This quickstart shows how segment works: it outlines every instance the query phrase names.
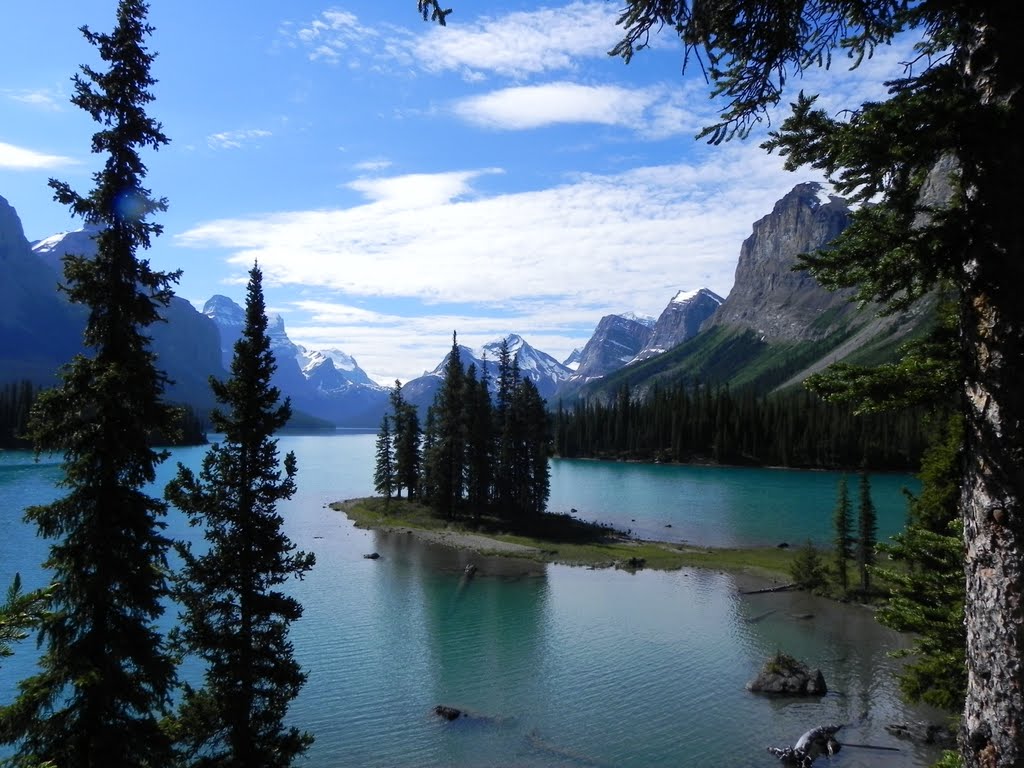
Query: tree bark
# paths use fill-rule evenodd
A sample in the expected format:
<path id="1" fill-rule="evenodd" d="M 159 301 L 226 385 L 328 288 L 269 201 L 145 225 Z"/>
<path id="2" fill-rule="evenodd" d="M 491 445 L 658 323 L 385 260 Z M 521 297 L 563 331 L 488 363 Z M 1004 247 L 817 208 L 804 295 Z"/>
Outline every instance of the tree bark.
<path id="1" fill-rule="evenodd" d="M 961 736 L 961 748 L 966 768 L 1024 768 L 1024 444 L 1024 222 L 1020 192 L 1024 177 L 1022 101 L 1024 97 L 1024 59 L 1017 50 L 1023 29 L 1016 4 L 991 2 L 973 10 L 972 42 L 963 52 L 964 85 L 974 96 L 979 109 L 964 119 L 962 163 L 965 200 L 972 231 L 962 277 L 961 311 L 965 358 L 964 406 L 967 426 L 965 478 L 961 500 L 966 548 L 966 611 L 968 686 Z"/>

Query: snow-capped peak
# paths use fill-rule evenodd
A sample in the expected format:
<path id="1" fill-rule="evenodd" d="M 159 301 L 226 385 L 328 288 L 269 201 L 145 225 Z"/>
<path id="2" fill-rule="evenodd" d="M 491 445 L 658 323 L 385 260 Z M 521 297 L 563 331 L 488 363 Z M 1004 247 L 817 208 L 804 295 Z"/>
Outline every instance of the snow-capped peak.
<path id="1" fill-rule="evenodd" d="M 724 300 L 719 296 L 713 292 L 705 288 L 687 291 L 681 290 L 673 297 L 670 303 L 680 304 L 689 302 L 698 296 L 703 295 L 721 305 Z"/>
<path id="2" fill-rule="evenodd" d="M 640 315 L 631 311 L 620 313 L 619 316 L 629 320 L 631 320 L 647 327 L 653 327 L 656 323 L 656 318 L 646 315 Z"/>

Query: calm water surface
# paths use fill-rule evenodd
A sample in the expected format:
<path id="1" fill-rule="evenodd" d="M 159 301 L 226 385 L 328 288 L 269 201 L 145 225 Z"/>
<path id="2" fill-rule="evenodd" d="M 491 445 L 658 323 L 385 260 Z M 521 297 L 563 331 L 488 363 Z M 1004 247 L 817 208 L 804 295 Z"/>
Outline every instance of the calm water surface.
<path id="1" fill-rule="evenodd" d="M 293 721 L 317 735 L 307 766 L 539 766 L 776 766 L 765 745 L 792 743 L 806 727 L 842 721 L 847 741 L 899 748 L 899 752 L 846 748 L 830 763 L 835 766 L 926 766 L 935 754 L 893 739 L 882 728 L 888 722 L 922 716 L 899 703 L 887 653 L 900 638 L 876 625 L 870 615 L 798 594 L 740 595 L 731 575 L 690 569 L 672 573 L 600 571 L 481 558 L 449 549 L 425 546 L 405 536 L 358 531 L 327 502 L 371 493 L 373 434 L 282 436 L 281 448 L 297 452 L 300 492 L 281 508 L 292 540 L 318 557 L 315 570 L 291 589 L 305 606 L 305 616 L 292 628 L 296 652 L 310 679 L 292 710 Z M 826 541 L 837 474 L 556 461 L 552 465 L 552 509 L 623 525 L 640 535 L 716 544 L 795 542 L 807 537 Z M 47 547 L 20 518 L 25 506 L 54 498 L 57 462 L 34 463 L 27 453 L 0 453 L 0 508 L 5 534 L 0 540 L 0 585 L 20 570 L 30 588 L 46 579 L 38 567 Z M 780 648 L 822 668 L 832 692 L 820 699 L 786 702 L 749 695 L 743 688 L 766 657 Z M 905 512 L 898 490 L 909 478 L 877 475 L 873 481 L 883 535 L 898 530 Z M 0 670 L 0 702 L 11 699 L 16 681 L 32 670 L 33 645 L 29 641 Z M 438 702 L 460 707 L 480 716 L 448 725 L 429 714 Z M 161 468 L 160 486 L 171 477 L 175 460 L 197 467 L 205 449 L 187 447 Z M 169 533 L 179 537 L 196 535 L 173 514 Z M 470 560 L 480 567 L 476 577 L 467 581 L 462 571 Z M 382 553 L 378 562 L 361 558 L 370 550 Z"/>

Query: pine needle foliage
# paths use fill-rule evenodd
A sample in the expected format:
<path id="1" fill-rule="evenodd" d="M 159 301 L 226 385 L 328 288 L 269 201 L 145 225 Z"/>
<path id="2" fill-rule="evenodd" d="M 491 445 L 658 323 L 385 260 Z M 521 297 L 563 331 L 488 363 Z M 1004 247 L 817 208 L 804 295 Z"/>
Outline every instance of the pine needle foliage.
<path id="1" fill-rule="evenodd" d="M 179 715 L 182 756 L 194 766 L 225 768 L 286 768 L 311 745 L 313 736 L 283 723 L 289 703 L 297 696 L 307 677 L 295 659 L 288 636 L 290 624 L 302 616 L 302 604 L 281 589 L 290 578 L 301 577 L 314 566 L 314 555 L 299 551 L 283 531 L 283 520 L 275 505 L 295 493 L 296 459 L 290 452 L 281 463 L 273 434 L 287 423 L 291 406 L 269 382 L 276 366 L 270 346 L 260 270 L 256 266 L 249 272 L 244 331 L 236 346 L 228 381 L 210 381 L 220 407 L 211 414 L 214 431 L 224 434 L 223 441 L 210 447 L 198 476 L 180 463 L 177 477 L 167 486 L 167 498 L 190 517 L 190 524 L 203 527 L 208 548 L 199 554 L 187 543 L 176 546 L 184 563 L 174 591 L 183 611 L 179 640 L 182 651 L 200 657 L 206 664 L 203 689 L 187 691 Z"/>
<path id="2" fill-rule="evenodd" d="M 92 151 L 106 157 L 87 196 L 77 193 L 67 183 L 51 180 L 56 199 L 88 222 L 101 225 L 95 259 L 72 255 L 65 260 L 65 291 L 70 301 L 87 308 L 84 342 L 89 353 L 75 357 L 62 372 L 59 386 L 42 394 L 33 407 L 28 433 L 37 451 L 63 454 L 64 477 L 59 484 L 67 493 L 52 504 L 30 508 L 25 516 L 51 544 L 45 565 L 54 575 L 50 608 L 41 621 L 42 654 L 39 672 L 20 683 L 18 699 L 0 712 L 0 739 L 17 744 L 13 764 L 22 767 L 49 761 L 64 768 L 165 765 L 170 751 L 158 724 L 175 685 L 175 666 L 157 627 L 168 593 L 166 554 L 169 542 L 163 533 L 166 504 L 142 491 L 166 456 L 148 446 L 152 430 L 172 431 L 172 410 L 161 400 L 167 377 L 157 369 L 145 330 L 169 301 L 175 275 L 156 271 L 136 256 L 162 228 L 148 219 L 167 205 L 143 186 L 146 169 L 138 151 L 159 148 L 169 141 L 144 108 L 152 100 L 150 67 L 154 57 L 144 45 L 153 28 L 146 22 L 148 6 L 140 0 L 120 0 L 112 33 L 80 30 L 108 67 L 103 71 L 84 65 L 74 79 L 73 101 L 102 126 L 92 137 Z"/>
<path id="3" fill-rule="evenodd" d="M 834 563 L 839 584 L 845 594 L 848 588 L 848 579 L 847 566 L 853 555 L 852 519 L 847 480 L 845 475 L 840 478 L 838 485 L 838 494 L 836 507 L 833 514 L 834 530 Z"/>

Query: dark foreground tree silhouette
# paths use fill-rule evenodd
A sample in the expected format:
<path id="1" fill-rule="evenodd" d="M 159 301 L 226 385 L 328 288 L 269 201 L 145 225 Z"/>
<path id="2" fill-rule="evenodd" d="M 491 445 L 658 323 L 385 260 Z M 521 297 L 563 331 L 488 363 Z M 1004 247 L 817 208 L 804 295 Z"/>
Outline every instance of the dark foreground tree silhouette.
<path id="1" fill-rule="evenodd" d="M 1020 585 L 1024 583 L 1024 389 L 1018 384 L 1024 367 L 1024 304 L 1017 295 L 1024 282 L 1024 218 L 1020 214 L 1020 180 L 1024 175 L 1024 59 L 1019 50 L 1024 23 L 1018 4 L 1001 0 L 729 0 L 627 0 L 620 21 L 626 33 L 613 52 L 628 60 L 662 27 L 675 31 L 683 41 L 687 64 L 698 62 L 711 81 L 713 93 L 728 101 L 718 121 L 702 134 L 715 143 L 748 133 L 782 99 L 784 87 L 804 69 L 831 65 L 834 55 L 856 63 L 904 31 L 921 36 L 916 59 L 882 100 L 853 105 L 832 115 L 816 108 L 814 98 L 797 93 L 792 115 L 765 146 L 787 155 L 791 169 L 807 164 L 823 169 L 840 193 L 857 202 L 876 201 L 878 205 L 862 206 L 835 246 L 802 262 L 827 286 L 858 286 L 859 297 L 905 306 L 947 278 L 958 294 L 966 462 L 961 502 L 965 547 L 968 686 L 961 733 L 961 751 L 967 768 L 1024 767 L 1024 627 Z M 418 0 L 418 11 L 443 23 L 449 13 L 434 0 Z M 952 194 L 934 194 L 947 185 Z"/>
<path id="2" fill-rule="evenodd" d="M 106 156 L 88 196 L 79 195 L 63 182 L 51 181 L 57 200 L 90 223 L 101 224 L 96 258 L 68 257 L 64 269 L 69 299 L 89 310 L 84 339 L 89 354 L 77 356 L 61 373 L 61 385 L 41 395 L 33 410 L 29 432 L 37 451 L 62 453 L 66 495 L 50 505 L 29 508 L 25 518 L 36 523 L 40 535 L 53 541 L 46 565 L 55 576 L 50 609 L 40 624 L 45 647 L 37 674 L 20 682 L 18 698 L 0 713 L 0 738 L 16 744 L 15 766 L 49 761 L 61 768 L 164 765 L 169 757 L 168 742 L 158 725 L 175 683 L 175 666 L 156 627 L 168 593 L 165 558 L 168 542 L 162 532 L 165 503 L 142 492 L 165 455 L 150 449 L 147 437 L 154 430 L 172 431 L 171 410 L 161 399 L 166 379 L 156 368 L 145 331 L 169 300 L 172 275 L 156 272 L 136 256 L 162 228 L 147 219 L 167 206 L 141 185 L 146 171 L 138 150 L 168 143 L 159 124 L 145 114 L 145 105 L 152 101 L 151 55 L 143 44 L 152 30 L 146 21 L 147 4 L 138 0 L 120 1 L 115 28 L 109 35 L 81 29 L 109 68 L 102 72 L 85 65 L 74 79 L 74 102 L 102 126 L 92 139 L 92 152 Z"/>
<path id="3" fill-rule="evenodd" d="M 226 410 L 215 409 L 211 415 L 214 431 L 224 435 L 223 441 L 210 447 L 198 476 L 182 465 L 167 489 L 167 498 L 190 517 L 191 524 L 204 526 L 208 549 L 197 555 L 188 544 L 177 546 L 184 562 L 175 593 L 184 610 L 180 639 L 183 650 L 201 657 L 207 664 L 202 691 L 187 690 L 175 730 L 184 755 L 199 767 L 286 768 L 313 743 L 312 735 L 283 724 L 287 709 L 305 681 L 288 638 L 289 625 L 303 614 L 300 602 L 280 590 L 288 578 L 301 577 L 314 566 L 314 555 L 298 551 L 282 529 L 283 520 L 275 504 L 294 495 L 296 466 L 295 455 L 288 452 L 281 467 L 274 433 L 288 422 L 292 409 L 269 382 L 276 367 L 270 345 L 259 268 L 250 270 L 243 335 L 236 345 L 228 381 L 210 380 L 217 400 Z"/>

